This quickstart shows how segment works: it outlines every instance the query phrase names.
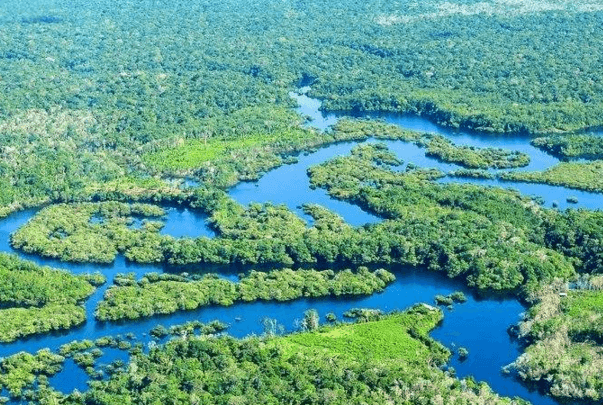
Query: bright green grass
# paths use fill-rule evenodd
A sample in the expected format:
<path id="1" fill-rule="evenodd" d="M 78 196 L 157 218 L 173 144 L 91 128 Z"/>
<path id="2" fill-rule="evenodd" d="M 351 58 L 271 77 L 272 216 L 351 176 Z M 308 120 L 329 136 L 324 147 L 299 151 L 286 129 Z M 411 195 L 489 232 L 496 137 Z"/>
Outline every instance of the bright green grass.
<path id="1" fill-rule="evenodd" d="M 225 155 L 231 150 L 246 148 L 259 142 L 258 138 L 254 137 L 234 140 L 213 140 L 207 141 L 195 139 L 187 141 L 181 145 L 174 148 L 161 151 L 145 156 L 146 162 L 157 168 L 170 169 L 189 169 L 197 167 L 204 162 L 212 160 Z"/>
<path id="2" fill-rule="evenodd" d="M 278 345 L 291 353 L 305 352 L 314 355 L 321 352 L 328 356 L 335 356 L 346 360 L 363 362 L 370 361 L 387 361 L 423 364 L 435 359 L 443 361 L 448 357 L 448 351 L 435 342 L 429 347 L 422 341 L 411 336 L 408 331 L 413 328 L 415 336 L 419 335 L 428 339 L 427 335 L 430 330 L 434 328 L 443 316 L 440 310 L 430 310 L 420 305 L 408 311 L 388 316 L 384 319 L 376 321 L 331 327 L 312 333 L 306 333 L 290 335 L 278 341 Z"/>
<path id="3" fill-rule="evenodd" d="M 567 302 L 565 304 L 566 314 L 571 317 L 583 317 L 596 314 L 603 314 L 603 291 L 576 291 L 569 294 L 567 298 Z"/>
<path id="4" fill-rule="evenodd" d="M 191 139 L 185 140 L 180 145 L 164 150 L 147 154 L 143 158 L 146 164 L 161 170 L 187 170 L 200 167 L 203 163 L 230 157 L 234 157 L 238 154 L 254 148 L 261 148 L 271 150 L 287 149 L 287 145 L 293 148 L 297 146 L 303 146 L 305 142 L 310 141 L 313 137 L 310 132 L 300 129 L 287 129 L 277 133 L 263 134 L 255 134 L 229 139 Z"/>

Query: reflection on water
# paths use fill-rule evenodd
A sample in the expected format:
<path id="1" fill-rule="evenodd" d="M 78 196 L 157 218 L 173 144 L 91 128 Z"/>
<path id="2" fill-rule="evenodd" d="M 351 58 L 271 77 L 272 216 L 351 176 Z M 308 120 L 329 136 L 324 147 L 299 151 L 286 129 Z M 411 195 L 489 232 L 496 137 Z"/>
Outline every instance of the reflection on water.
<path id="1" fill-rule="evenodd" d="M 215 233 L 208 227 L 206 222 L 207 216 L 201 214 L 187 208 L 175 207 L 170 207 L 166 209 L 167 216 L 164 226 L 159 233 L 165 235 L 170 235 L 177 238 L 184 237 L 194 238 L 197 237 L 214 237 Z"/>

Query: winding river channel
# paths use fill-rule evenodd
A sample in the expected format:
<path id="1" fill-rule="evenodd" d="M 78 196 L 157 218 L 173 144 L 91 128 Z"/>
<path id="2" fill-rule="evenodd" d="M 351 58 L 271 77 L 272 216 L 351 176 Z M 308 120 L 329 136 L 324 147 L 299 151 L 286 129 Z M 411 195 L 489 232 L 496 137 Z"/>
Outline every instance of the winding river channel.
<path id="1" fill-rule="evenodd" d="M 341 320 L 343 312 L 355 307 L 377 308 L 385 311 L 402 310 L 418 302 L 432 303 L 435 295 L 461 290 L 469 297 L 466 303 L 454 305 L 452 310 L 445 309 L 444 321 L 430 335 L 451 349 L 462 346 L 468 349 L 469 357 L 462 361 L 454 355 L 449 364 L 460 377 L 473 376 L 476 380 L 486 381 L 499 395 L 518 396 L 537 404 L 556 404 L 551 398 L 530 390 L 512 377 L 502 373 L 501 368 L 515 360 L 521 354 L 521 348 L 507 333 L 507 327 L 517 322 L 525 308 L 515 299 L 486 299 L 478 297 L 461 284 L 435 273 L 401 267 L 392 267 L 397 279 L 381 293 L 366 297 L 345 298 L 305 299 L 282 303 L 264 302 L 234 304 L 229 307 L 209 306 L 197 310 L 121 323 L 102 323 L 94 320 L 94 309 L 111 283 L 101 286 L 86 303 L 87 321 L 84 325 L 65 332 L 41 335 L 0 346 L 0 357 L 5 357 L 20 351 L 34 352 L 43 348 L 58 349 L 61 345 L 76 340 L 132 334 L 136 340 L 146 345 L 153 341 L 148 332 L 159 323 L 167 327 L 195 320 L 205 322 L 217 319 L 230 325 L 228 333 L 237 337 L 263 333 L 262 318 L 274 318 L 288 331 L 296 330 L 296 321 L 306 309 L 315 308 L 322 316 L 333 311 Z M 311 219 L 300 210 L 302 203 L 320 204 L 340 214 L 346 221 L 355 226 L 378 222 L 379 218 L 353 205 L 332 199 L 322 189 L 310 189 L 307 168 L 339 155 L 346 155 L 359 142 L 342 142 L 300 155 L 296 163 L 282 166 L 269 172 L 256 182 L 243 182 L 230 189 L 230 195 L 240 203 L 263 202 L 284 203 L 310 223 Z M 422 118 L 391 115 L 372 116 L 408 129 L 442 134 L 457 144 L 519 150 L 530 155 L 531 159 L 529 166 L 516 170 L 542 170 L 555 164 L 558 160 L 531 146 L 527 137 L 497 137 L 492 135 L 457 132 L 439 127 Z M 66 269 L 75 273 L 101 271 L 110 281 L 115 274 L 134 272 L 138 278 L 149 272 L 178 271 L 167 267 L 129 263 L 120 255 L 112 265 L 74 264 L 44 259 L 14 251 L 10 245 L 10 234 L 27 222 L 37 210 L 27 210 L 15 213 L 0 221 L 0 251 L 11 252 L 40 264 Z M 602 195 L 546 185 L 445 177 L 439 181 L 469 182 L 518 189 L 522 194 L 540 196 L 546 206 L 558 205 L 561 209 L 572 206 L 596 209 L 603 207 Z M 215 236 L 206 224 L 204 216 L 187 209 L 168 207 L 162 232 L 178 237 Z M 382 141 L 407 164 L 411 162 L 422 167 L 435 167 L 446 173 L 461 167 L 425 157 L 425 150 L 410 143 L 399 141 Z M 88 377 L 72 360 L 66 360 L 64 370 L 49 380 L 56 389 L 68 393 L 75 389 L 86 390 Z M 297 111 L 313 119 L 307 124 L 324 131 L 339 118 L 335 115 L 323 115 L 319 110 L 320 102 L 303 95 L 293 94 L 300 105 Z M 103 349 L 102 364 L 118 360 L 127 361 L 128 353 L 117 349 Z M 224 277 L 237 280 L 236 269 L 209 267 L 199 272 L 217 272 Z M 566 203 L 569 196 L 577 197 L 578 204 Z"/>

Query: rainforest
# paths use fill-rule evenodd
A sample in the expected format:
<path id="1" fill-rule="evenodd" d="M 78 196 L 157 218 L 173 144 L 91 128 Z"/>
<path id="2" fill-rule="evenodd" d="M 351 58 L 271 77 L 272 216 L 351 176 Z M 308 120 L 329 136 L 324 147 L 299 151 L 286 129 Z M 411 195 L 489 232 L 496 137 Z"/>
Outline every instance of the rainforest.
<path id="1" fill-rule="evenodd" d="M 8 0 L 0 4 L 0 403 L 15 404 L 506 404 L 510 405 L 603 404 L 603 74 L 603 0 L 455 0 L 451 1 L 249 0 L 113 0 Z"/>

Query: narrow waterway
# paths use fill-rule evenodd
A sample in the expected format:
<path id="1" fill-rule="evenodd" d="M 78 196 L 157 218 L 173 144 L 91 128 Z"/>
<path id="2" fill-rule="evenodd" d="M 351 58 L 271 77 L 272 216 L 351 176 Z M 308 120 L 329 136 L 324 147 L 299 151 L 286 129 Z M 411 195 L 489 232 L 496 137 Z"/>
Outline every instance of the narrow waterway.
<path id="1" fill-rule="evenodd" d="M 530 163 L 526 166 L 513 169 L 487 170 L 492 173 L 511 171 L 541 171 L 560 163 L 560 160 L 531 145 L 531 138 L 526 136 L 510 136 L 452 130 L 435 124 L 424 118 L 416 116 L 387 113 L 371 113 L 361 116 L 374 119 L 379 119 L 404 129 L 445 136 L 461 147 L 463 145 L 484 148 L 488 147 L 519 151 L 530 156 Z M 603 194 L 543 184 L 507 181 L 498 179 L 444 177 L 438 181 L 444 182 L 468 183 L 514 189 L 527 196 L 539 197 L 545 207 L 574 208 L 603 209 Z M 445 173 L 461 169 L 460 165 L 442 162 L 436 159 L 425 156 L 425 149 L 409 142 L 379 140 L 384 143 L 405 163 L 413 163 L 420 167 L 438 169 Z M 324 131 L 329 130 L 344 114 L 326 113 L 320 112 L 321 102 L 302 94 L 290 93 L 297 101 L 299 105 L 297 111 L 302 115 L 309 118 L 308 126 Z M 344 148 L 342 152 L 335 151 L 333 156 L 346 154 L 350 149 Z M 567 201 L 571 197 L 577 197 L 578 203 L 572 203 Z M 249 196 L 239 201 L 249 200 Z M 359 142 L 351 142 L 353 146 Z M 309 90 L 301 89 L 303 93 Z M 322 162 L 312 162 L 317 165 Z"/>
<path id="2" fill-rule="evenodd" d="M 40 264 L 66 269 L 74 273 L 103 272 L 110 282 L 100 288 L 85 303 L 88 322 L 69 331 L 36 336 L 0 346 L 0 358 L 23 350 L 33 352 L 43 348 L 54 350 L 73 340 L 94 339 L 105 336 L 124 336 L 134 334 L 137 341 L 146 345 L 153 341 L 148 332 L 159 323 L 167 327 L 195 320 L 206 322 L 217 319 L 229 324 L 228 334 L 239 337 L 263 333 L 262 318 L 274 318 L 288 331 L 293 331 L 305 310 L 315 307 L 323 317 L 331 311 L 341 319 L 344 312 L 354 307 L 378 308 L 384 311 L 402 310 L 418 302 L 432 303 L 436 294 L 448 294 L 457 290 L 464 291 L 470 299 L 465 303 L 455 305 L 452 310 L 445 309 L 445 320 L 432 333 L 433 337 L 452 349 L 465 346 L 469 351 L 469 357 L 462 361 L 455 354 L 449 363 L 460 377 L 471 376 L 488 383 L 498 394 L 524 398 L 535 404 L 554 404 L 553 399 L 531 391 L 511 377 L 502 374 L 501 368 L 514 360 L 520 353 L 520 346 L 507 335 L 508 326 L 517 323 L 524 308 L 515 299 L 481 299 L 473 295 L 461 284 L 435 273 L 399 267 L 390 268 L 398 279 L 383 292 L 368 297 L 305 299 L 282 303 L 272 302 L 241 303 L 228 307 L 211 306 L 192 311 L 122 323 L 102 323 L 94 321 L 94 310 L 116 274 L 133 272 L 138 277 L 150 272 L 180 271 L 173 268 L 157 265 L 142 265 L 129 263 L 120 255 L 112 265 L 75 264 L 46 259 L 17 252 L 10 246 L 10 234 L 23 225 L 35 214 L 37 210 L 25 210 L 0 221 L 0 251 L 11 252 Z M 337 213 L 354 226 L 378 222 L 379 218 L 354 205 L 332 199 L 322 189 L 310 189 L 307 169 L 337 156 L 347 155 L 358 142 L 343 142 L 324 147 L 315 152 L 301 154 L 296 163 L 282 166 L 269 172 L 256 182 L 242 182 L 230 190 L 230 195 L 240 203 L 261 202 L 283 203 L 311 223 L 311 218 L 304 215 L 300 207 L 304 203 L 318 203 Z M 405 128 L 445 135 L 458 144 L 519 150 L 531 156 L 530 165 L 517 170 L 543 170 L 559 161 L 531 146 L 528 138 L 499 137 L 445 130 L 421 118 L 382 115 L 378 117 Z M 510 187 L 519 190 L 522 194 L 540 196 L 548 207 L 556 201 L 560 208 L 568 207 L 567 198 L 573 196 L 578 198 L 577 206 L 596 210 L 603 206 L 601 195 L 545 185 L 501 182 L 496 180 L 446 178 L 441 182 L 460 181 L 492 186 Z M 205 216 L 188 209 L 167 206 L 162 233 L 178 237 L 216 236 L 207 225 Z M 425 150 L 411 143 L 399 141 L 383 141 L 405 163 L 399 169 L 412 162 L 422 167 L 435 167 L 446 173 L 460 167 L 425 157 Z M 63 392 L 70 392 L 74 389 L 85 390 L 88 376 L 69 359 L 62 372 L 50 379 L 52 385 Z M 320 102 L 301 95 L 294 95 L 300 103 L 300 113 L 313 117 L 310 124 L 324 130 L 337 121 L 337 115 L 323 115 L 319 110 Z M 104 349 L 100 363 L 109 363 L 115 360 L 127 361 L 127 353 L 116 349 Z M 196 272 L 219 272 L 221 276 L 236 280 L 237 269 L 197 266 Z M 378 142 L 371 138 L 365 142 Z"/>

